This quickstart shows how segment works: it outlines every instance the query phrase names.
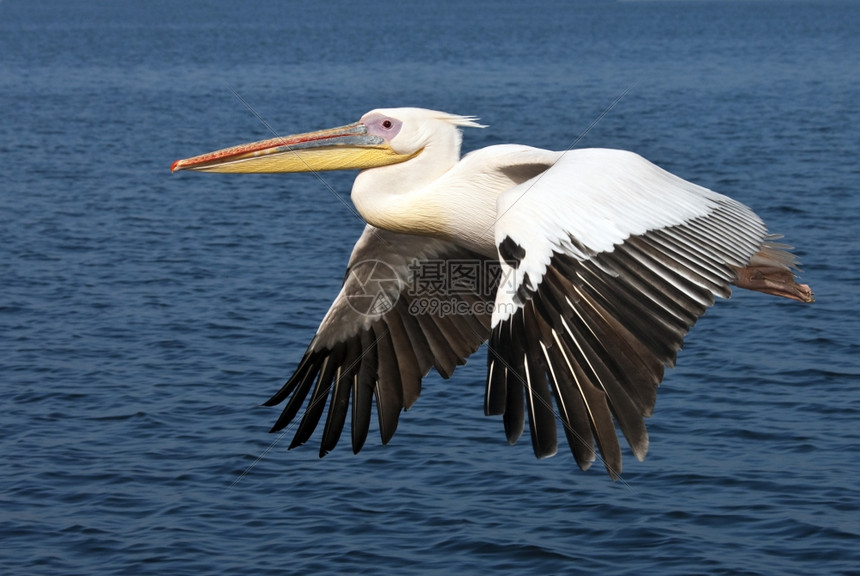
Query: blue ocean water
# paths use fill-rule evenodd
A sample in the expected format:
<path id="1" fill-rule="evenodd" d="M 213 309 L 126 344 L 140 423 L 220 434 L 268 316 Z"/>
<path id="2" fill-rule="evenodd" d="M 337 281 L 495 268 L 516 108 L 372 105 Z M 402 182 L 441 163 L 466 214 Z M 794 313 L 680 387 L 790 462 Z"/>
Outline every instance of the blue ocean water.
<path id="1" fill-rule="evenodd" d="M 576 574 L 844 574 L 860 572 L 860 245 L 860 170 L 857 159 L 860 128 L 860 5 L 852 2 L 345 2 L 1 1 L 0 6 L 0 450 L 0 572 L 7 574 L 346 574 Z M 465 150 L 510 141 L 555 149 L 602 146 L 629 149 L 684 177 L 744 201 L 794 246 L 818 301 L 807 306 L 747 292 L 717 303 L 693 329 L 675 369 L 667 373 L 650 427 L 651 449 L 644 463 L 626 454 L 622 479 L 614 484 L 597 468 L 582 474 L 567 453 L 537 462 L 527 441 L 507 447 L 500 421 L 482 416 L 484 357 L 480 351 L 447 382 L 433 372 L 388 447 L 372 438 L 358 457 L 342 446 L 320 461 L 315 445 L 287 452 L 288 438 L 266 434 L 278 411 L 259 406 L 290 374 L 340 285 L 346 259 L 363 225 L 346 206 L 353 174 L 230 176 L 168 173 L 171 161 L 240 142 L 343 124 L 376 107 L 406 105 L 477 115 L 491 128 L 466 131 Z"/>

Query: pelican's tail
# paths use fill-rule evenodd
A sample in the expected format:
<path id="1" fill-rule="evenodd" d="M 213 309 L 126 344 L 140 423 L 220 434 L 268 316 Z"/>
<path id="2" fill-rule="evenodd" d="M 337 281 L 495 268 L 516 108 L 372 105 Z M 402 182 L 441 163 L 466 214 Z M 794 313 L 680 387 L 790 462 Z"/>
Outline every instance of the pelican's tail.
<path id="1" fill-rule="evenodd" d="M 797 283 L 795 273 L 798 269 L 796 258 L 789 250 L 790 246 L 770 241 L 777 237 L 772 236 L 762 244 L 760 251 L 753 256 L 746 267 L 742 268 L 735 267 L 736 278 L 733 284 L 740 287 L 807 303 L 814 301 L 814 294 L 808 285 Z"/>

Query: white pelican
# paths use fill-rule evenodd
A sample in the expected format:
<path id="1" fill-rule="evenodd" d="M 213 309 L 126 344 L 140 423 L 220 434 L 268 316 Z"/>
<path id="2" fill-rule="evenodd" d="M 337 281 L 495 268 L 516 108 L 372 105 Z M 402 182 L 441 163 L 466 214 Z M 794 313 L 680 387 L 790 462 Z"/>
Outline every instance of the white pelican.
<path id="1" fill-rule="evenodd" d="M 367 224 L 352 253 L 342 287 L 292 377 L 267 403 L 272 406 L 290 398 L 272 431 L 286 427 L 311 395 L 290 448 L 306 443 L 329 405 L 321 440 L 320 457 L 334 448 L 343 430 L 351 398 L 352 449 L 357 453 L 366 441 L 374 398 L 382 443 L 390 441 L 401 413 L 418 398 L 422 379 L 433 366 L 445 379 L 489 338 L 485 414 L 502 414 L 508 442 L 514 443 L 523 431 L 526 411 L 535 455 L 541 459 L 557 452 L 556 418 L 560 419 L 576 463 L 585 471 L 596 459 L 595 443 L 610 477 L 617 478 L 621 470 L 621 453 L 613 416 L 636 458 L 642 461 L 649 446 L 644 420 L 651 414 L 665 366 L 672 366 L 687 331 L 714 301 L 714 296 L 729 297 L 731 284 L 804 302 L 813 301 L 810 287 L 795 282 L 795 257 L 773 241 L 759 217 L 743 204 L 670 174 L 632 152 L 604 149 L 550 151 L 519 145 L 494 145 L 460 157 L 461 127 L 480 127 L 475 118 L 416 108 L 376 109 L 347 126 L 242 145 L 175 162 L 171 169 L 239 173 L 361 170 L 352 187 L 351 200 Z M 429 269 L 436 284 L 419 285 Z M 456 270 L 469 263 L 471 273 Z"/>

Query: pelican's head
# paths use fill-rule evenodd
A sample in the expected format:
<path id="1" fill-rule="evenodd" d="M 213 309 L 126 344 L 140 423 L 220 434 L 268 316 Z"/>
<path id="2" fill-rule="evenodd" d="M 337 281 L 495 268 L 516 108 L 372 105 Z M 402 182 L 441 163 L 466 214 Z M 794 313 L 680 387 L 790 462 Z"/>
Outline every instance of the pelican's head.
<path id="1" fill-rule="evenodd" d="M 357 122 L 346 126 L 302 134 L 275 138 L 229 148 L 174 162 L 170 171 L 188 170 L 229 173 L 253 173 L 308 172 L 334 170 L 362 170 L 401 163 L 415 158 L 431 148 L 449 156 L 453 154 L 453 165 L 459 156 L 460 138 L 459 126 L 481 127 L 474 118 L 415 108 L 376 109 L 366 114 Z"/>

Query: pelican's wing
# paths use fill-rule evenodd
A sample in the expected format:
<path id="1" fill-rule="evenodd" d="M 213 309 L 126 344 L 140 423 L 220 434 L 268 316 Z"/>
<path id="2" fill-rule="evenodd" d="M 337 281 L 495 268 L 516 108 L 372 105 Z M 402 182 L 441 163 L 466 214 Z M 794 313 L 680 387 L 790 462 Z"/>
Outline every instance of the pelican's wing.
<path id="1" fill-rule="evenodd" d="M 503 270 L 492 321 L 485 406 L 486 414 L 504 414 L 505 429 L 511 443 L 521 434 L 527 410 L 534 451 L 539 458 L 556 453 L 557 441 L 552 396 L 576 462 L 585 470 L 595 460 L 595 441 L 610 475 L 616 477 L 621 471 L 621 454 L 612 416 L 640 461 L 649 447 L 644 418 L 651 414 L 665 366 L 672 366 L 685 334 L 718 296 L 729 297 L 730 286 L 753 264 L 773 275 L 776 284 L 793 284 L 793 257 L 767 241 L 767 231 L 761 220 L 746 206 L 672 175 L 632 153 L 609 150 L 578 150 L 565 153 L 551 169 L 499 196 L 495 236 Z"/>
<path id="2" fill-rule="evenodd" d="M 382 442 L 387 443 L 395 432 L 400 412 L 413 404 L 419 395 L 422 377 L 434 366 L 445 379 L 489 337 L 490 310 L 498 275 L 498 265 L 488 267 L 486 259 L 449 242 L 385 231 L 368 225 L 353 249 L 343 285 L 292 377 L 265 405 L 275 405 L 290 397 L 272 431 L 283 429 L 295 418 L 306 399 L 310 397 L 290 448 L 306 443 L 319 422 L 328 402 L 328 408 L 320 450 L 321 456 L 333 449 L 343 430 L 351 398 L 352 451 L 358 452 L 365 442 L 375 399 Z"/>

